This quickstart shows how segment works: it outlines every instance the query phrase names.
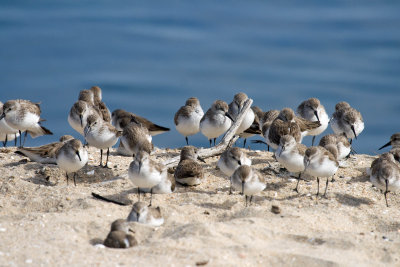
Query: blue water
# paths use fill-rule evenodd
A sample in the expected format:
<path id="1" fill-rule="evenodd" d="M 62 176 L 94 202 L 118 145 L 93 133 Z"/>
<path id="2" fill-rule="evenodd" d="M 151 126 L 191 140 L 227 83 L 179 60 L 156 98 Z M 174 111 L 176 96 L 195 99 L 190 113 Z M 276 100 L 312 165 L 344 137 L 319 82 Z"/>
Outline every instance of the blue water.
<path id="1" fill-rule="evenodd" d="M 103 90 L 103 99 L 111 110 L 122 108 L 146 117 L 157 123 L 172 128 L 171 132 L 153 138 L 155 145 L 161 147 L 178 147 L 185 144 L 184 139 L 175 129 L 173 119 L 175 113 L 188 97 L 198 96 L 205 111 L 216 98 L 231 102 L 235 92 L 244 91 L 264 110 L 288 107 L 296 108 L 302 101 L 310 97 L 318 97 L 331 115 L 336 103 L 344 100 L 361 111 L 365 122 L 365 130 L 354 143 L 355 150 L 360 153 L 375 154 L 378 147 L 387 142 L 391 134 L 400 130 L 400 1 L 226 1 L 17 1 L 1 0 L 0 5 L 0 101 L 21 98 L 42 102 L 42 117 L 48 120 L 43 124 L 56 135 L 27 140 L 27 146 L 39 145 L 56 140 L 62 134 L 78 135 L 68 124 L 67 115 L 80 90 L 98 84 Z M 189 140 L 195 146 L 208 146 L 208 140 L 198 133 Z M 308 136 L 303 143 L 310 145 L 312 139 Z"/>

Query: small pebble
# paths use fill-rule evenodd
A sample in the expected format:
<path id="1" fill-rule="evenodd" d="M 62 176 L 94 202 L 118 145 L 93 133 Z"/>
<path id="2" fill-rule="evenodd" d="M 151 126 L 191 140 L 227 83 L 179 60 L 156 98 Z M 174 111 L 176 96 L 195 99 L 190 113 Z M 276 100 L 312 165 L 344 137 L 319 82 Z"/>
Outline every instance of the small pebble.
<path id="1" fill-rule="evenodd" d="M 196 264 L 196 266 L 203 266 L 208 264 L 209 260 L 208 259 L 206 260 L 198 261 L 194 264 Z"/>
<path id="2" fill-rule="evenodd" d="M 276 214 L 280 214 L 281 212 L 281 211 L 280 207 L 276 205 L 272 205 L 271 210 L 272 213 Z"/>

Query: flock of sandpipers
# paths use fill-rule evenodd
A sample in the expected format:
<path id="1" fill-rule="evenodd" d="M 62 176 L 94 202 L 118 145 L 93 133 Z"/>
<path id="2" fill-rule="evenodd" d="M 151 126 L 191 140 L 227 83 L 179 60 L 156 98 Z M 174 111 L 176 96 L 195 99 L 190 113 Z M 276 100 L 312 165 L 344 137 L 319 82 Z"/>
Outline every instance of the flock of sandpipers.
<path id="1" fill-rule="evenodd" d="M 319 99 L 311 98 L 301 103 L 297 108 L 297 114 L 289 108 L 264 112 L 256 106 L 243 110 L 248 97 L 245 93 L 237 93 L 230 104 L 217 99 L 205 114 L 197 98 L 192 97 L 175 113 L 174 121 L 177 131 L 185 137 L 187 146 L 182 148 L 179 163 L 175 169 L 174 176 L 168 175 L 166 166 L 150 157 L 153 150 L 152 137 L 170 129 L 153 123 L 145 118 L 121 109 L 116 110 L 111 113 L 103 101 L 101 89 L 95 86 L 90 89 L 81 91 L 77 102 L 73 104 L 68 116 L 68 121 L 72 128 L 84 136 L 87 143 L 83 145 L 81 141 L 70 136 L 61 136 L 60 141 L 38 147 L 24 147 L 27 134 L 34 138 L 53 133 L 41 125 L 40 105 L 27 100 L 10 100 L 0 106 L 0 140 L 6 145 L 8 141 L 14 140 L 16 147 L 18 135 L 20 138 L 19 147 L 16 153 L 22 154 L 37 162 L 56 164 L 66 172 L 67 182 L 71 173 L 76 186 L 76 172 L 88 163 L 87 145 L 100 149 L 100 166 L 108 168 L 109 149 L 121 139 L 117 152 L 122 155 L 135 157 L 128 168 L 128 175 L 133 184 L 137 186 L 139 202 L 135 203 L 128 218 L 115 221 L 104 244 L 110 247 L 130 247 L 137 243 L 135 239 L 129 232 L 128 221 L 135 221 L 156 226 L 164 222 L 159 208 L 151 207 L 151 197 L 149 206 L 140 200 L 140 192 L 161 193 L 173 193 L 176 182 L 185 185 L 196 186 L 204 180 L 203 166 L 197 160 L 204 161 L 198 154 L 198 148 L 189 145 L 188 137 L 200 132 L 208 138 L 210 144 L 226 132 L 241 114 L 243 118 L 235 134 L 245 139 L 259 133 L 266 141 L 254 141 L 264 143 L 274 150 L 275 159 L 290 172 L 298 174 L 297 191 L 302 174 L 316 178 L 318 185 L 317 198 L 319 194 L 320 178 L 326 177 L 325 196 L 330 178 L 334 176 L 339 166 L 339 161 L 346 159 L 352 151 L 351 144 L 365 128 L 361 113 L 346 102 L 337 103 L 330 119 Z M 228 147 L 221 155 L 217 164 L 219 168 L 230 180 L 230 194 L 232 188 L 242 193 L 245 197 L 247 207 L 249 197 L 251 203 L 253 195 L 265 190 L 266 181 L 259 171 L 251 167 L 251 160 L 247 156 L 245 150 L 237 147 Z M 391 136 L 390 142 L 380 148 L 391 145 L 392 149 L 373 161 L 369 173 L 371 182 L 384 193 L 387 206 L 387 192 L 400 189 L 400 132 Z M 325 131 L 329 123 L 334 133 L 321 138 L 318 146 L 314 146 L 315 137 Z M 303 137 L 308 135 L 313 136 L 311 148 L 301 144 Z M 106 160 L 103 166 L 103 150 L 106 151 Z"/>

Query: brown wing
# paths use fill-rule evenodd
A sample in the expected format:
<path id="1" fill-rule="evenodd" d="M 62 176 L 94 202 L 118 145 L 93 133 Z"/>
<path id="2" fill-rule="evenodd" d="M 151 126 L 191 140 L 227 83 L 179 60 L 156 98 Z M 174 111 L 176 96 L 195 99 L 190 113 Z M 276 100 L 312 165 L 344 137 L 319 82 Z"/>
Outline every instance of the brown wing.
<path id="1" fill-rule="evenodd" d="M 180 162 L 175 171 L 175 177 L 178 178 L 197 177 L 203 177 L 204 173 L 202 166 L 196 162 L 188 159 L 189 160 L 184 160 Z"/>
<path id="2" fill-rule="evenodd" d="M 270 141 L 276 144 L 279 144 L 281 136 L 289 134 L 289 130 L 290 126 L 288 123 L 281 121 L 283 120 L 276 119 L 271 125 L 269 129 L 269 133 L 268 137 Z"/>
<path id="3" fill-rule="evenodd" d="M 301 143 L 297 144 L 297 147 L 296 145 L 299 154 L 303 156 L 305 155 L 305 150 L 306 152 L 307 148 L 304 144 L 299 144 Z"/>
<path id="4" fill-rule="evenodd" d="M 178 118 L 182 116 L 183 117 L 189 118 L 190 114 L 191 108 L 187 106 L 182 106 L 176 113 L 174 118 L 174 122 L 176 126 L 178 123 Z"/>
<path id="5" fill-rule="evenodd" d="M 334 161 L 336 164 L 336 166 L 339 166 L 339 164 L 335 156 L 334 155 L 334 154 L 329 151 L 325 149 L 324 154 L 324 156 L 328 156 L 329 160 Z"/>
<path id="6" fill-rule="evenodd" d="M 41 112 L 40 105 L 39 103 L 34 103 L 28 100 L 18 100 L 22 106 L 23 106 L 25 110 L 31 113 L 33 113 L 39 116 L 40 116 Z"/>
<path id="7" fill-rule="evenodd" d="M 309 121 L 304 119 L 300 117 L 295 117 L 295 122 L 299 125 L 301 132 L 308 131 L 319 127 L 320 126 L 321 126 L 320 122 L 316 121 Z"/>

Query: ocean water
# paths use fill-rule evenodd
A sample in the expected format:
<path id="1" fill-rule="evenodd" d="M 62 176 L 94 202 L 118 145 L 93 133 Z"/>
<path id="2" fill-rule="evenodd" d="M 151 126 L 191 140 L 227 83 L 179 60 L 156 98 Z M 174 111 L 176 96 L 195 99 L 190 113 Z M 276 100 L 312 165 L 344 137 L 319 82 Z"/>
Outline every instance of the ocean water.
<path id="1" fill-rule="evenodd" d="M 146 117 L 156 123 L 171 128 L 170 132 L 153 138 L 155 145 L 161 147 L 179 147 L 185 144 L 184 138 L 175 130 L 173 119 L 175 113 L 188 97 L 198 96 L 205 112 L 214 100 L 221 99 L 229 103 L 237 92 L 244 91 L 254 100 L 254 104 L 265 110 L 287 107 L 296 108 L 304 99 L 318 97 L 329 114 L 333 114 L 335 103 L 346 100 L 363 114 L 366 128 L 353 145 L 358 153 L 375 154 L 380 146 L 387 142 L 392 133 L 399 131 L 400 109 L 400 1 L 226 1 L 47 1 L 10 1 L 2 0 L 0 6 L 0 101 L 19 98 L 41 102 L 43 118 L 48 120 L 42 124 L 54 132 L 54 136 L 46 136 L 27 140 L 26 146 L 40 145 L 56 140 L 63 134 L 79 135 L 67 123 L 68 112 L 81 90 L 96 84 L 103 89 L 103 99 L 111 110 L 122 108 Z M 208 147 L 208 140 L 198 133 L 189 139 L 192 145 Z M 311 137 L 305 137 L 304 144 L 311 145 Z M 257 150 L 265 147 L 252 145 Z"/>

